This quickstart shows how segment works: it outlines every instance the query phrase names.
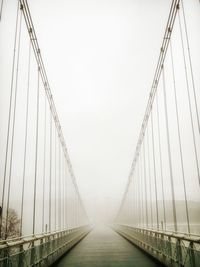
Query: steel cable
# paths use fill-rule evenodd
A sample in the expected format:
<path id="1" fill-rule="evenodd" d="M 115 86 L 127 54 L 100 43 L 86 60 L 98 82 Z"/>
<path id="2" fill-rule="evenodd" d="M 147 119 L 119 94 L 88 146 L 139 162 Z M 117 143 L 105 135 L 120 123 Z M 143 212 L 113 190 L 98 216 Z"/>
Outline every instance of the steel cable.
<path id="1" fill-rule="evenodd" d="M 148 167 L 149 183 L 150 203 L 150 211 L 151 223 L 151 227 L 153 227 L 153 216 L 152 201 L 152 197 L 151 182 L 151 175 L 150 160 L 150 156 L 149 141 L 149 131 L 147 126 L 147 150 L 148 154 L 147 152 L 148 158 Z"/>
<path id="2" fill-rule="evenodd" d="M 185 180 L 185 175 L 183 159 L 182 145 L 180 129 L 179 116 L 178 104 L 177 97 L 176 83 L 175 76 L 174 63 L 173 58 L 173 54 L 172 45 L 170 41 L 170 55 L 172 68 L 173 84 L 175 102 L 176 112 L 176 120 L 178 133 L 178 137 L 179 149 L 181 164 L 182 178 L 184 190 L 185 205 L 187 222 L 188 233 L 190 233 L 190 228 L 189 215 L 188 204 L 186 187 Z"/>
<path id="3" fill-rule="evenodd" d="M 10 128 L 11 120 L 12 104 L 13 92 L 14 78 L 15 68 L 16 52 L 17 38 L 18 30 L 18 26 L 19 8 L 20 5 L 18 1 L 17 10 L 16 20 L 15 27 L 15 35 L 14 40 L 13 57 L 12 66 L 11 77 L 11 81 L 9 103 L 8 123 L 7 129 L 6 144 L 5 161 L 4 168 L 4 172 L 2 190 L 1 208 L 0 225 L 0 239 L 2 236 L 2 224 L 3 220 L 2 219 L 4 211 L 5 190 L 6 182 L 7 167 L 8 161 L 8 150 L 9 146 Z"/>
<path id="4" fill-rule="evenodd" d="M 42 188 L 43 186 L 42 197 L 42 233 L 44 233 L 45 228 L 44 223 L 45 219 L 44 221 L 45 215 L 45 186 L 46 182 L 45 184 L 46 172 L 46 119 L 47 115 L 46 112 L 47 114 L 46 95 L 44 95 L 44 103 L 45 101 L 44 106 L 44 145 L 43 150 L 44 148 L 43 161 L 43 184 Z"/>
<path id="5" fill-rule="evenodd" d="M 152 143 L 152 147 L 153 163 L 154 179 L 155 196 L 156 204 L 155 202 L 156 206 L 156 217 L 157 229 L 159 229 L 159 217 L 158 204 L 157 187 L 157 179 L 156 170 L 155 153 L 154 136 L 154 131 L 153 120 L 153 116 L 152 111 L 150 115 L 151 119 L 151 129 Z"/>
<path id="6" fill-rule="evenodd" d="M 9 166 L 8 185 L 7 206 L 6 209 L 6 216 L 5 235 L 5 239 L 7 238 L 8 224 L 9 209 L 10 201 L 10 194 L 12 175 L 13 157 L 14 140 L 15 134 L 16 113 L 17 103 L 18 84 L 19 65 L 20 61 L 20 57 L 21 39 L 21 35 L 22 17 L 22 12 L 20 12 L 19 30 L 18 43 L 18 49 L 16 67 L 15 86 L 14 100 L 13 115 L 12 128 L 11 143 L 10 162 Z"/>
<path id="7" fill-rule="evenodd" d="M 40 69 L 38 65 L 38 74 L 37 91 L 37 95 L 36 112 L 36 132 L 35 149 L 35 161 L 34 178 L 34 182 L 33 199 L 33 220 L 32 233 L 35 234 L 36 215 L 36 201 L 37 189 L 37 185 L 38 167 L 38 151 L 39 127 L 39 101 L 40 79 Z"/>
<path id="8" fill-rule="evenodd" d="M 50 111 L 50 137 L 49 139 L 50 145 L 49 162 L 49 232 L 51 232 L 51 211 L 52 207 L 51 209 L 52 200 L 51 197 L 52 199 L 52 115 Z"/>
<path id="9" fill-rule="evenodd" d="M 168 115 L 167 106 L 166 88 L 165 78 L 164 67 L 163 65 L 162 77 L 163 79 L 163 88 L 164 100 L 165 118 L 166 128 L 167 140 L 168 158 L 169 162 L 170 178 L 171 185 L 172 203 L 173 214 L 174 228 L 175 232 L 177 232 L 177 225 L 176 208 L 175 201 L 174 184 L 173 171 L 172 167 L 171 150 L 170 142 L 169 129 Z"/>
<path id="10" fill-rule="evenodd" d="M 189 40 L 187 26 L 185 12 L 184 7 L 183 0 L 180 1 L 180 2 L 182 5 L 182 9 L 184 25 L 186 38 L 188 54 L 190 70 L 192 83 L 193 94 L 195 102 L 195 110 L 197 119 L 197 123 L 199 132 L 200 135 L 200 127 L 199 114 L 197 102 L 196 90 L 195 86 L 194 75 L 193 71 L 192 60 L 191 56 Z"/>
<path id="11" fill-rule="evenodd" d="M 28 126 L 29 108 L 29 100 L 30 82 L 30 75 L 31 57 L 31 42 L 29 42 L 29 46 L 28 61 L 28 78 L 27 87 L 26 104 L 26 110 L 25 127 L 25 132 L 24 149 L 24 156 L 23 167 L 22 190 L 21 207 L 20 224 L 20 235 L 22 235 L 23 220 L 24 204 L 24 191 L 25 187 L 26 169 L 26 164 L 27 146 Z"/>
<path id="12" fill-rule="evenodd" d="M 194 125 L 192 112 L 191 99 L 189 87 L 188 75 L 187 68 L 185 53 L 185 49 L 183 40 L 182 27 L 180 17 L 180 15 L 178 11 L 179 26 L 181 41 L 183 57 L 184 63 L 185 75 L 187 91 L 188 99 L 189 108 L 190 114 L 191 126 L 192 130 L 193 142 L 194 147 L 195 157 L 197 172 L 198 179 L 199 185 L 200 187 L 200 173 L 198 159 L 196 143 L 195 133 L 194 129 Z"/>
<path id="13" fill-rule="evenodd" d="M 144 169 L 144 177 L 145 193 L 145 197 L 146 213 L 146 226 L 148 229 L 148 206 L 147 202 L 148 204 L 147 199 L 147 188 L 146 173 L 146 164 L 145 149 L 145 140 L 144 138 L 143 147 L 143 153 Z"/>
<path id="14" fill-rule="evenodd" d="M 164 221 L 165 231 L 166 229 L 166 215 L 165 198 L 164 190 L 163 177 L 163 167 L 162 156 L 161 143 L 160 126 L 159 114 L 158 103 L 158 96 L 156 93 L 156 105 L 157 119 L 158 135 L 159 151 L 160 168 L 161 181 L 162 193 L 163 210 Z"/>

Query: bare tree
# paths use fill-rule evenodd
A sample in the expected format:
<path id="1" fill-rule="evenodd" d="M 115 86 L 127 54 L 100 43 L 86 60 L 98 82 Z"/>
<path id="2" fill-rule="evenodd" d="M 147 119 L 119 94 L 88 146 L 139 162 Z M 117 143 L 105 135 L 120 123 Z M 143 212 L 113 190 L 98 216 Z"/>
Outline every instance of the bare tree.
<path id="1" fill-rule="evenodd" d="M 20 220 L 16 211 L 15 210 L 10 208 L 8 212 L 8 214 L 7 223 L 6 220 L 3 216 L 2 221 L 2 238 L 18 237 L 20 234 Z M 7 226 L 7 232 L 6 229 L 6 224 Z"/>

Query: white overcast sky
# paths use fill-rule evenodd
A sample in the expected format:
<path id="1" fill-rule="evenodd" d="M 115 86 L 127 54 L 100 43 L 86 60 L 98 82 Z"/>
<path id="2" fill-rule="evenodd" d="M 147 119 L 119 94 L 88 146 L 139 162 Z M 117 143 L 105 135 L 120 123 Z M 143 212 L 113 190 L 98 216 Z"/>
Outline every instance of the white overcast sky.
<path id="1" fill-rule="evenodd" d="M 28 0 L 42 55 L 67 145 L 80 192 L 87 208 L 92 208 L 90 202 L 104 202 L 109 199 L 120 201 L 126 184 L 149 94 L 171 3 L 172 2 L 168 0 L 45 0 Z M 200 6 L 197 0 L 191 5 L 191 1 L 187 0 L 187 15 L 191 16 L 190 10 L 195 20 L 200 14 Z"/>

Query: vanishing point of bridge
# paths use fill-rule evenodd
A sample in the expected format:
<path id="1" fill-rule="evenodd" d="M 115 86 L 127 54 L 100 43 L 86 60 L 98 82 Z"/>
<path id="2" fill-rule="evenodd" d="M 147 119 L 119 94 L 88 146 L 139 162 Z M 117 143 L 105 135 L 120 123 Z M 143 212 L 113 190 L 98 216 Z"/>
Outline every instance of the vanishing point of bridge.
<path id="1" fill-rule="evenodd" d="M 200 86 L 198 65 L 193 63 L 198 57 L 190 43 L 190 35 L 192 16 L 192 8 L 200 8 L 198 1 L 191 1 L 190 9 L 187 13 L 188 1 L 172 0 L 156 67 L 133 161 L 123 197 L 115 219 L 107 226 L 100 226 L 93 229 L 81 198 L 57 112 L 34 25 L 27 0 L 0 1 L 0 77 L 1 115 L 0 210 L 0 266 L 49 266 L 53 264 L 60 266 L 184 266 L 196 267 L 200 265 L 200 129 L 199 112 Z M 10 52 L 9 55 L 4 55 L 3 49 L 6 44 Z M 12 42 L 6 42 L 7 35 L 12 35 Z M 11 25 L 7 26 L 7 20 L 12 14 Z M 193 21 L 194 28 L 199 26 Z"/>

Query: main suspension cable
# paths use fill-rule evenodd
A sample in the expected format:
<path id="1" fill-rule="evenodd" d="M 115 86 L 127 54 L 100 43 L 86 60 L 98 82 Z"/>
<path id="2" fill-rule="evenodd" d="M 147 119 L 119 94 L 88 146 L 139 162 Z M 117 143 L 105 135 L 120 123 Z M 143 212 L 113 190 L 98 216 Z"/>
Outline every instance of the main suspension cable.
<path id="1" fill-rule="evenodd" d="M 157 90 L 160 77 L 162 70 L 162 66 L 165 60 L 166 55 L 168 48 L 169 42 L 174 25 L 179 5 L 180 0 L 173 0 L 171 5 L 167 23 L 161 47 L 157 65 L 156 68 L 153 80 L 145 113 L 140 131 L 140 132 L 138 140 L 136 147 L 133 161 L 131 165 L 131 168 L 130 173 L 134 173 L 133 172 L 137 163 L 138 154 L 140 151 L 140 149 L 145 131 L 146 130 L 149 118 L 151 115 L 152 106 Z M 130 175 L 129 175 L 127 183 L 122 199 L 120 207 L 118 213 L 121 211 L 126 194 L 128 185 L 129 185 Z"/>

